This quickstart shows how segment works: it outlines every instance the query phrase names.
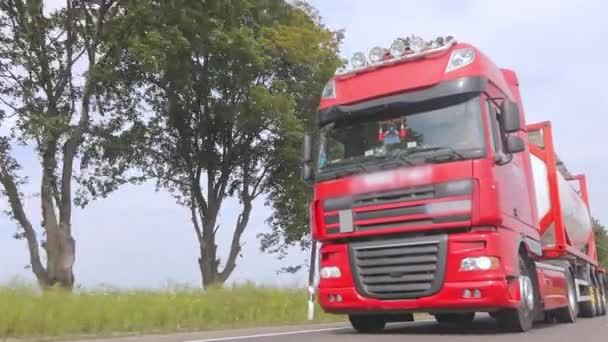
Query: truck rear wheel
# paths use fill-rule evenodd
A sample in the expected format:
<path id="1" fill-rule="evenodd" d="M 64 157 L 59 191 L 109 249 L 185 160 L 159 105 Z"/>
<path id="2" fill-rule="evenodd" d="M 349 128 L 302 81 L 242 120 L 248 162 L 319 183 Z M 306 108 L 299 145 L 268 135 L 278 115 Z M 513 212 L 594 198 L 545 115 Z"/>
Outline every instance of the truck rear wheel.
<path id="1" fill-rule="evenodd" d="M 598 278 L 597 277 L 597 273 L 593 278 L 594 293 L 595 299 L 595 315 L 597 316 L 601 316 L 602 314 L 602 292 L 601 285 Z"/>
<path id="2" fill-rule="evenodd" d="M 379 316 L 369 315 L 348 315 L 352 327 L 359 333 L 374 333 L 381 332 L 385 328 L 386 324 L 385 319 Z"/>
<path id="3" fill-rule="evenodd" d="M 497 323 L 502 330 L 510 332 L 524 332 L 529 330 L 533 327 L 535 306 L 537 302 L 537 290 L 535 287 L 535 283 L 532 278 L 535 274 L 532 268 L 526 261 L 523 255 L 519 255 L 519 271 L 520 303 L 519 307 L 515 309 L 506 309 L 496 313 Z"/>
<path id="4" fill-rule="evenodd" d="M 580 303 L 580 308 L 581 316 L 587 318 L 591 318 L 596 316 L 599 314 L 598 310 L 598 306 L 597 285 L 595 281 L 595 277 L 591 276 L 589 277 L 588 294 L 589 300 Z"/>
<path id="5" fill-rule="evenodd" d="M 598 280 L 598 294 L 599 306 L 600 310 L 599 312 L 599 316 L 605 316 L 607 313 L 607 307 L 606 288 L 603 279 L 603 274 L 598 274 L 597 278 Z"/>
<path id="6" fill-rule="evenodd" d="M 475 317 L 475 313 L 474 312 L 470 313 L 453 313 L 437 314 L 433 314 L 437 322 L 441 324 L 468 324 L 472 323 Z"/>
<path id="7" fill-rule="evenodd" d="M 575 283 L 572 273 L 568 271 L 567 280 L 567 287 L 568 305 L 567 307 L 556 310 L 555 315 L 556 319 L 561 323 L 575 323 L 578 315 L 578 304 L 576 292 Z"/>

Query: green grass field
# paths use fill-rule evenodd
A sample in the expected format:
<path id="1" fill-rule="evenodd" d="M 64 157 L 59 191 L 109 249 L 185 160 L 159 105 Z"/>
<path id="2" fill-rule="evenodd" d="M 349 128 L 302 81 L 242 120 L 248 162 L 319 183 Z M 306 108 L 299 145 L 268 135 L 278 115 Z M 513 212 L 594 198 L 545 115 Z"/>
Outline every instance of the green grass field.
<path id="1" fill-rule="evenodd" d="M 246 286 L 224 289 L 213 289 L 205 291 L 194 289 L 143 291 L 79 290 L 75 295 L 56 291 L 42 293 L 34 288 L 20 286 L 0 288 L 0 339 L 14 337 L 64 337 L 90 335 L 102 336 L 133 333 L 160 333 L 181 331 L 238 328 L 256 326 L 306 323 L 307 294 L 304 289 L 277 289 Z M 316 322 L 328 322 L 342 320 L 340 316 L 326 315 L 317 310 Z"/>

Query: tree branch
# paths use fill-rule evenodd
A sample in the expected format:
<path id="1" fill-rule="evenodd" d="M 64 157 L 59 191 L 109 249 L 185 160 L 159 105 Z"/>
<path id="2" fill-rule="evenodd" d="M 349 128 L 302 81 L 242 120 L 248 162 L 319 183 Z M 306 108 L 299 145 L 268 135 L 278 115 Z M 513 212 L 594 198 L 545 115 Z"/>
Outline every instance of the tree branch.
<path id="1" fill-rule="evenodd" d="M 93 85 L 91 69 L 89 69 L 89 74 L 86 81 L 81 107 L 81 115 L 77 126 L 73 130 L 71 135 L 64 145 L 64 152 L 61 187 L 61 194 L 62 201 L 60 206 L 60 221 L 64 229 L 70 230 L 72 193 L 71 192 L 71 183 L 73 172 L 73 164 L 77 149 L 81 143 L 84 130 L 88 127 L 90 111 L 90 102 L 93 91 L 92 89 Z"/>
<path id="2" fill-rule="evenodd" d="M 53 179 L 55 174 L 57 163 L 56 159 L 57 145 L 57 138 L 52 137 L 43 141 L 42 166 L 43 165 L 41 187 L 41 206 L 44 225 L 45 230 L 53 229 L 58 224 L 55 210 L 53 190 Z"/>
<path id="3" fill-rule="evenodd" d="M 199 247 L 203 245 L 203 238 L 201 229 L 198 220 L 196 212 L 196 208 L 197 204 L 196 200 L 192 194 L 192 196 L 190 205 L 191 213 L 191 218 L 197 237 L 199 243 Z"/>
<path id="4" fill-rule="evenodd" d="M 247 199 L 243 201 L 243 209 L 237 220 L 236 226 L 233 235 L 229 255 L 224 268 L 219 274 L 218 276 L 221 282 L 225 282 L 232 273 L 236 267 L 236 260 L 239 255 L 241 251 L 242 247 L 240 240 L 243 233 L 247 227 L 252 209 L 251 199 Z"/>
<path id="5" fill-rule="evenodd" d="M 269 167 L 265 166 L 261 174 L 258 179 L 253 186 L 251 193 L 252 198 L 254 199 L 258 197 L 264 191 L 264 187 L 262 186 L 261 186 L 265 180 L 266 174 L 268 173 Z"/>
<path id="6" fill-rule="evenodd" d="M 44 282 L 48 282 L 48 275 L 40 260 L 40 254 L 39 247 L 35 232 L 31 223 L 25 213 L 18 189 L 17 188 L 14 178 L 6 168 L 6 166 L 2 160 L 0 160 L 0 182 L 3 186 L 9 201 L 13 216 L 18 223 L 23 228 L 28 246 L 30 257 L 30 263 L 33 271 L 37 278 Z"/>

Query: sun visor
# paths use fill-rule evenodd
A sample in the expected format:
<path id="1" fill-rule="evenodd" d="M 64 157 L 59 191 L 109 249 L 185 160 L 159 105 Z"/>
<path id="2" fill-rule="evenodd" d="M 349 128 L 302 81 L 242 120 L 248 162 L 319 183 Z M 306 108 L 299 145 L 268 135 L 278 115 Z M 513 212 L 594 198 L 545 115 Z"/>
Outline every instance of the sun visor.
<path id="1" fill-rule="evenodd" d="M 322 126 L 328 123 L 351 119 L 355 119 L 376 114 L 380 112 L 388 114 L 395 111 L 406 112 L 417 108 L 426 109 L 431 105 L 437 105 L 441 106 L 444 102 L 448 102 L 460 99 L 465 100 L 471 96 L 485 91 L 487 84 L 487 79 L 480 76 L 466 77 L 442 82 L 434 86 L 424 89 L 395 95 L 387 96 L 351 105 L 340 105 L 329 107 L 319 111 L 319 125 Z"/>

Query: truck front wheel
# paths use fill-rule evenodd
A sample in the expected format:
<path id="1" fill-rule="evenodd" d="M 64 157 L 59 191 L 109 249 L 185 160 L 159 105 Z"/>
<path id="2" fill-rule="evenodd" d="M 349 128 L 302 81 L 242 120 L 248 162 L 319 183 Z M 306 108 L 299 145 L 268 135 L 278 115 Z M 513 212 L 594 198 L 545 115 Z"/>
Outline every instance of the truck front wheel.
<path id="1" fill-rule="evenodd" d="M 453 313 L 437 314 L 433 314 L 437 322 L 441 324 L 469 324 L 474 321 L 475 313 L 473 312 L 471 313 Z"/>
<path id="2" fill-rule="evenodd" d="M 380 316 L 368 315 L 349 315 L 349 320 L 352 326 L 357 332 L 362 333 L 374 333 L 381 332 L 385 328 L 386 324 L 386 320 Z"/>
<path id="3" fill-rule="evenodd" d="M 537 290 L 535 287 L 535 282 L 532 277 L 536 277 L 534 270 L 521 254 L 519 257 L 519 270 L 520 304 L 518 308 L 514 309 L 506 309 L 496 313 L 497 324 L 504 330 L 510 332 L 525 332 L 532 328 L 534 320 L 534 312 L 537 301 Z"/>

